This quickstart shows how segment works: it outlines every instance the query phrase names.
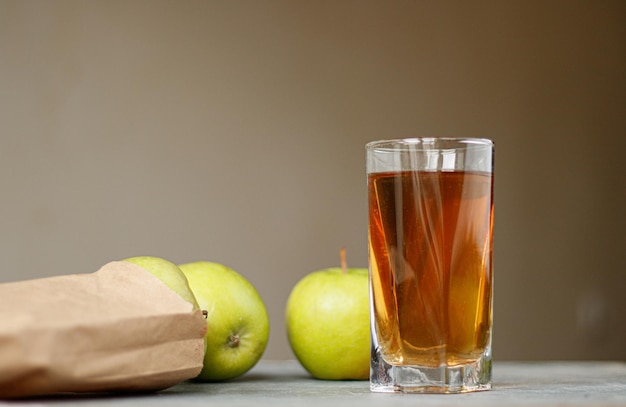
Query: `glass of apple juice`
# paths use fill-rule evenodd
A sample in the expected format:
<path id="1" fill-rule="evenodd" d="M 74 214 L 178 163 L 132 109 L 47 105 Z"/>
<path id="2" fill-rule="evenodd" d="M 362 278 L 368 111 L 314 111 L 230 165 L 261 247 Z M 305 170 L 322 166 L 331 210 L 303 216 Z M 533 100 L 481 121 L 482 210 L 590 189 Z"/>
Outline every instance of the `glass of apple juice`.
<path id="1" fill-rule="evenodd" d="M 376 392 L 436 393 L 457 393 L 491 389 L 493 194 L 494 143 L 488 139 L 453 138 L 412 138 L 369 142 L 366 146 L 369 212 L 369 260 L 371 323 L 371 355 L 370 388 Z"/>

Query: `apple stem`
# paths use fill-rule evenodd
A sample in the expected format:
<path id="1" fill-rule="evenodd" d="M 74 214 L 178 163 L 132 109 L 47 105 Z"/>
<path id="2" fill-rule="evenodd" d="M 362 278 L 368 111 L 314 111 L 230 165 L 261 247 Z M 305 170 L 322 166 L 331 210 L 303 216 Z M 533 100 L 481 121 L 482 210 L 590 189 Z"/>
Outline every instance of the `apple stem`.
<path id="1" fill-rule="evenodd" d="M 345 275 L 347 272 L 346 251 L 347 250 L 343 246 L 340 250 L 340 258 L 342 271 Z"/>

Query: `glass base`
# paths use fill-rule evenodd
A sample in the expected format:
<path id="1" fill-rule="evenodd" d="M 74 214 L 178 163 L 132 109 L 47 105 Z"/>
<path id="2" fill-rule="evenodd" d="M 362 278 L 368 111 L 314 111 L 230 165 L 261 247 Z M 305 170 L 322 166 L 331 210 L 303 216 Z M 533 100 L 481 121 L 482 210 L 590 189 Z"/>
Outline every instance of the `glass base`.
<path id="1" fill-rule="evenodd" d="M 372 349 L 372 353 L 370 377 L 370 389 L 374 392 L 432 393 L 459 393 L 489 390 L 491 386 L 491 371 L 492 364 L 490 351 L 486 352 L 479 360 L 465 365 L 432 367 L 405 365 L 393 365 L 386 363 L 377 349 Z"/>

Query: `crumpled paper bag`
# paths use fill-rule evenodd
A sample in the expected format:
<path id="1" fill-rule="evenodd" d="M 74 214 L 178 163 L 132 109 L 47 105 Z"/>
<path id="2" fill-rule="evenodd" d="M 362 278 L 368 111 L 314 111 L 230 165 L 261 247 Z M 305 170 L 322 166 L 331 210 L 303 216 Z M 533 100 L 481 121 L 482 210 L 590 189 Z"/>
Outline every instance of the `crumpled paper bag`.
<path id="1" fill-rule="evenodd" d="M 202 369 L 204 350 L 204 341 L 207 325 L 201 310 L 196 309 L 149 272 L 130 262 L 111 262 L 92 274 L 79 274 L 0 284 L 0 398 L 26 397 L 81 392 L 152 391 L 160 390 L 197 376 Z"/>

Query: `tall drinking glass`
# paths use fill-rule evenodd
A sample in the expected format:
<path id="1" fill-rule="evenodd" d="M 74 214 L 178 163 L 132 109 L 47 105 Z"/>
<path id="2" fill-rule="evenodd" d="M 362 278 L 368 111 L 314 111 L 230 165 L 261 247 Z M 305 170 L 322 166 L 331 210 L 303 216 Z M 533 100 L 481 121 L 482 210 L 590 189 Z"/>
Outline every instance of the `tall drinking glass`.
<path id="1" fill-rule="evenodd" d="M 372 340 L 370 386 L 372 391 L 387 392 L 452 393 L 491 389 L 493 193 L 493 143 L 486 139 L 413 138 L 370 142 L 366 145 L 369 211 L 369 256 Z"/>

